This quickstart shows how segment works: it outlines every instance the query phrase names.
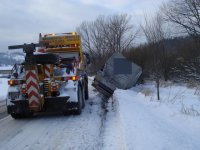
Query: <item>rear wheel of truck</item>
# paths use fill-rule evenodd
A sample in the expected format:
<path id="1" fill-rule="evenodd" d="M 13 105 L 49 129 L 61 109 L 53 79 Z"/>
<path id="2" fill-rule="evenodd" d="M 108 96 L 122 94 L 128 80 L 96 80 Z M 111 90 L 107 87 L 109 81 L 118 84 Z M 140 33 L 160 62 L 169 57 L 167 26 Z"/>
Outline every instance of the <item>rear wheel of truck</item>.
<path id="1" fill-rule="evenodd" d="M 81 114 L 83 105 L 83 96 L 80 84 L 78 87 L 78 91 L 77 96 L 78 97 L 77 108 L 76 112 L 78 115 Z"/>
<path id="2" fill-rule="evenodd" d="M 85 80 L 85 85 L 84 90 L 85 96 L 85 100 L 88 100 L 89 99 L 89 95 L 88 84 L 88 77 L 86 77 Z"/>
<path id="3" fill-rule="evenodd" d="M 85 100 L 88 100 L 89 98 L 89 94 L 88 85 L 86 85 L 85 90 Z"/>
<path id="4" fill-rule="evenodd" d="M 85 90 L 83 86 L 82 93 L 82 110 L 85 106 Z"/>
<path id="5" fill-rule="evenodd" d="M 21 114 L 18 114 L 12 113 L 10 114 L 12 118 L 17 119 L 22 118 Z"/>

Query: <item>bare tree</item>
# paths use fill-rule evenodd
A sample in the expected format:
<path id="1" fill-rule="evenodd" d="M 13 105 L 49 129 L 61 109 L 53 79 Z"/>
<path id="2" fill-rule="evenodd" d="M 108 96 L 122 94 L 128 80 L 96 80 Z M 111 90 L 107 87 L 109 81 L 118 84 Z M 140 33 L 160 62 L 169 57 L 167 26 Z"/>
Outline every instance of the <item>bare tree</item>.
<path id="1" fill-rule="evenodd" d="M 166 20 L 172 22 L 176 24 L 180 27 L 184 29 L 188 34 L 196 39 L 197 37 L 199 41 L 200 31 L 200 0 L 171 0 L 167 3 L 163 4 L 162 8 L 161 9 L 164 15 Z"/>
<path id="2" fill-rule="evenodd" d="M 107 28 L 107 32 L 105 28 L 104 27 L 105 34 L 106 32 L 105 36 L 107 39 L 109 44 L 113 46 L 111 47 L 113 52 L 124 52 L 122 51 L 129 49 L 131 45 L 136 36 L 138 31 L 136 29 L 135 33 L 133 29 L 134 28 L 132 24 L 130 24 L 131 18 L 131 17 L 126 14 L 123 14 L 119 15 L 109 16 L 107 19 L 107 24 L 105 27 Z"/>
<path id="3" fill-rule="evenodd" d="M 200 46 L 200 0 L 170 0 L 170 1 L 164 4 L 161 8 L 163 15 L 163 16 L 166 21 L 171 23 L 175 25 L 180 29 L 181 29 L 186 36 L 188 36 L 188 40 L 182 45 L 184 45 L 181 49 L 179 53 L 180 55 L 181 53 L 186 62 L 190 60 L 195 59 L 200 55 L 200 50 L 199 52 Z M 196 63 L 194 67 L 198 69 L 199 64 L 200 63 Z"/>
<path id="4" fill-rule="evenodd" d="M 153 63 L 152 69 L 153 68 L 152 72 L 154 75 L 156 80 L 157 90 L 157 96 L 158 100 L 160 100 L 159 87 L 159 81 L 161 73 L 162 63 L 163 56 L 165 56 L 165 47 L 163 43 L 163 42 L 165 38 L 165 33 L 163 29 L 163 20 L 161 16 L 158 12 L 155 17 L 153 17 L 145 15 L 144 18 L 144 25 L 141 25 L 142 30 L 144 33 L 148 43 L 149 47 L 152 51 Z"/>
<path id="5" fill-rule="evenodd" d="M 119 52 L 119 53 L 123 52 L 132 46 L 133 42 L 136 37 L 138 32 L 131 23 L 131 17 L 126 14 L 119 14 L 121 15 L 103 16 L 99 16 L 95 21 L 91 22 L 84 22 L 77 28 L 77 32 L 82 36 L 82 41 L 84 50 L 90 53 L 90 54 L 94 59 L 92 64 L 96 64 L 96 69 L 98 70 L 101 65 L 106 61 L 109 56 L 115 52 Z M 98 59 L 98 63 L 94 61 Z"/>

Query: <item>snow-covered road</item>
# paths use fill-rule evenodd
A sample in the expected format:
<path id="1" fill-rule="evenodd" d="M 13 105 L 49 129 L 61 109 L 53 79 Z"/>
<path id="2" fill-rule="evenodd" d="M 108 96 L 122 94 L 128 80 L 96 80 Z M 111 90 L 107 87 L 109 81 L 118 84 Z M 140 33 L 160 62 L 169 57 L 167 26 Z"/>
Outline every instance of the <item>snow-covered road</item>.
<path id="1" fill-rule="evenodd" d="M 0 101 L 0 119 L 3 118 L 8 115 L 7 112 L 6 105 L 6 101 Z"/>
<path id="2" fill-rule="evenodd" d="M 68 149 L 75 150 L 86 150 L 101 149 L 101 140 L 100 135 L 102 123 L 101 125 L 101 112 L 102 114 L 101 105 L 101 101 L 96 92 L 94 92 L 92 87 L 90 87 L 90 99 L 86 102 L 86 106 L 81 115 L 72 115 L 64 116 L 61 114 L 49 114 L 39 115 L 35 117 L 27 119 L 15 120 L 9 116 L 0 120 L 0 150 L 14 150 L 12 149 L 19 150 L 41 150 L 39 149 L 46 150 L 64 150 Z"/>

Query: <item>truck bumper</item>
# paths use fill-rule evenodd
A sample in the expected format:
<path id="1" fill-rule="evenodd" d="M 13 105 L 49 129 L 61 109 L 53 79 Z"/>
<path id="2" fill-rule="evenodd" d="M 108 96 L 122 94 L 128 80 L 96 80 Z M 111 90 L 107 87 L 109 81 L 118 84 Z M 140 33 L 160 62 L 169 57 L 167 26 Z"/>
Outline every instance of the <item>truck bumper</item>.
<path id="1" fill-rule="evenodd" d="M 9 102 L 13 103 L 13 105 L 9 105 L 7 106 L 7 110 L 8 114 L 15 113 L 29 113 L 30 112 L 29 108 L 29 104 L 28 100 L 12 100 Z"/>
<path id="2" fill-rule="evenodd" d="M 41 111 L 41 112 L 45 112 L 45 111 L 49 112 L 56 111 L 64 111 L 78 107 L 76 102 L 70 102 L 67 100 L 71 97 L 67 96 L 63 96 L 65 97 L 47 97 L 45 98 L 45 102 L 43 107 Z M 18 114 L 24 113 L 28 113 L 32 111 L 29 108 L 29 104 L 28 100 L 14 100 L 9 102 L 13 103 L 12 105 L 8 105 L 7 108 L 7 110 L 8 114 L 15 113 L 20 113 Z"/>
<path id="3" fill-rule="evenodd" d="M 44 107 L 46 111 L 65 111 L 76 107 L 77 105 L 77 103 L 75 102 L 70 102 L 67 100 L 71 97 L 67 96 L 64 96 L 66 97 L 49 97 L 45 98 L 45 103 Z"/>

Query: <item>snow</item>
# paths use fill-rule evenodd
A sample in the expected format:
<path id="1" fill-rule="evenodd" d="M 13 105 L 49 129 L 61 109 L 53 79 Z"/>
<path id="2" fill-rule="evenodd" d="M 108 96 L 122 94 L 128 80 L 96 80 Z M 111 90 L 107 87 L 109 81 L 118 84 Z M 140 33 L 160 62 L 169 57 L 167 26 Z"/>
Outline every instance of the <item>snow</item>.
<path id="1" fill-rule="evenodd" d="M 109 112 L 108 112 L 106 125 L 104 137 L 104 149 L 125 149 L 144 150 L 149 149 L 160 150 L 167 149 L 186 150 L 193 150 L 200 149 L 200 145 L 199 141 L 200 137 L 200 102 L 199 97 L 198 88 L 194 88 L 190 89 L 185 85 L 169 85 L 161 87 L 160 92 L 161 98 L 160 102 L 156 100 L 156 89 L 151 82 L 148 84 L 138 86 L 128 90 L 116 90 L 113 97 L 113 100 L 111 99 L 108 106 Z M 115 103 L 111 103 L 112 100 Z"/>
<path id="2" fill-rule="evenodd" d="M 69 80 L 66 84 L 64 88 L 60 91 L 60 96 L 69 96 L 70 97 L 69 101 L 72 102 L 77 102 L 78 98 L 76 92 L 77 94 L 77 86 L 78 82 L 76 81 Z"/>
<path id="3" fill-rule="evenodd" d="M 0 70 L 12 70 L 13 66 L 0 66 Z"/>
<path id="4" fill-rule="evenodd" d="M 0 125 L 1 129 L 0 136 L 0 149 L 14 149 L 18 150 L 25 149 L 42 149 L 46 150 L 57 149 L 61 150 L 70 149 L 80 149 L 123 150 L 147 150 L 195 150 L 200 149 L 200 87 L 187 86 L 186 84 L 180 85 L 169 83 L 161 83 L 160 94 L 161 99 L 159 102 L 156 98 L 156 90 L 154 82 L 148 82 L 143 85 L 139 85 L 127 90 L 123 90 L 117 89 L 114 94 L 105 105 L 108 111 L 103 109 L 100 95 L 95 90 L 91 85 L 93 77 L 88 77 L 90 98 L 86 103 L 85 108 L 80 116 L 76 116 L 72 115 L 64 116 L 60 114 L 44 114 L 28 119 L 14 120 L 9 116 L 0 120 Z M 0 79 L 0 89 L 3 90 L 0 97 L 5 97 L 7 92 L 7 79 Z"/>
<path id="5" fill-rule="evenodd" d="M 0 94 L 0 101 L 4 101 L 6 98 L 8 87 L 8 79 L 4 78 L 0 78 L 0 91 L 1 89 Z"/>

